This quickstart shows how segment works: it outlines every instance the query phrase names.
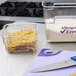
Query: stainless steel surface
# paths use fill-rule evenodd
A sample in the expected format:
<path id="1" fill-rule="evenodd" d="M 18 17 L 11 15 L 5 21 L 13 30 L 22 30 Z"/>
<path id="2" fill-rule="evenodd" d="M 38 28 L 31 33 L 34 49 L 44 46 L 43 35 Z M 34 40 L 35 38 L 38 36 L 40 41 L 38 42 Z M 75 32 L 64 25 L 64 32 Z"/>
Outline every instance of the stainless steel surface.
<path id="1" fill-rule="evenodd" d="M 42 18 L 35 18 L 29 17 L 31 18 L 27 17 L 10 17 L 4 16 L 0 16 L 0 20 L 9 21 L 24 21 L 37 22 L 44 22 L 44 19 Z"/>
<path id="2" fill-rule="evenodd" d="M 4 2 L 8 0 L 0 0 L 0 4 L 4 3 Z"/>
<path id="3" fill-rule="evenodd" d="M 40 72 L 47 71 L 58 70 L 64 68 L 72 67 L 72 66 L 76 65 L 76 61 L 74 61 L 70 59 L 68 60 L 66 60 L 61 62 L 50 64 L 37 68 L 31 71 L 32 72 Z"/>

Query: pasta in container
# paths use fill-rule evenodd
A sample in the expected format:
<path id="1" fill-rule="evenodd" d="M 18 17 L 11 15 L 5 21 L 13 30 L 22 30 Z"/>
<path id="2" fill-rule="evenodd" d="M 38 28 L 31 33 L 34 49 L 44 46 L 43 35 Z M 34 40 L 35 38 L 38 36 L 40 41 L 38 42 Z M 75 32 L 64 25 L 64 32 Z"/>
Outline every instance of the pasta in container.
<path id="1" fill-rule="evenodd" d="M 21 24 L 8 24 L 3 27 L 3 40 L 5 44 L 5 46 L 8 52 L 22 52 L 31 51 L 35 51 L 36 49 L 37 35 L 36 28 L 36 24 L 34 23 L 23 23 Z"/>

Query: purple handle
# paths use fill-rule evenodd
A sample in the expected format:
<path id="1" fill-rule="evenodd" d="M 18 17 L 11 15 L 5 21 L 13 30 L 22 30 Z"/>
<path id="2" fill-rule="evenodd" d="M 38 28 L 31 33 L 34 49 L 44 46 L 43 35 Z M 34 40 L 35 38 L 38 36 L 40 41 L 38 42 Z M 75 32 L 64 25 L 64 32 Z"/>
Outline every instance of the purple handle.
<path id="1" fill-rule="evenodd" d="M 62 52 L 63 51 L 59 51 L 53 54 L 51 53 L 53 52 L 52 49 L 44 48 L 46 49 L 42 49 L 38 55 L 39 56 L 53 56 L 58 54 Z M 47 52 L 47 50 L 48 50 L 48 51 Z"/>

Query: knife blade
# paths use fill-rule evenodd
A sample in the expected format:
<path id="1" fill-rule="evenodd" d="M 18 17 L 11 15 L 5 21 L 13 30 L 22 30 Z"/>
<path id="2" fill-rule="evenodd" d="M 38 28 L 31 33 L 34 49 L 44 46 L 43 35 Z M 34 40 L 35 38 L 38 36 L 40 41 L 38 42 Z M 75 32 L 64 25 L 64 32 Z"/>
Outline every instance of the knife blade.
<path id="1" fill-rule="evenodd" d="M 71 57 L 70 59 L 56 63 L 50 64 L 43 66 L 40 67 L 35 69 L 31 70 L 31 72 L 38 72 L 51 71 L 60 69 L 65 68 L 71 67 L 76 65 L 76 56 Z"/>

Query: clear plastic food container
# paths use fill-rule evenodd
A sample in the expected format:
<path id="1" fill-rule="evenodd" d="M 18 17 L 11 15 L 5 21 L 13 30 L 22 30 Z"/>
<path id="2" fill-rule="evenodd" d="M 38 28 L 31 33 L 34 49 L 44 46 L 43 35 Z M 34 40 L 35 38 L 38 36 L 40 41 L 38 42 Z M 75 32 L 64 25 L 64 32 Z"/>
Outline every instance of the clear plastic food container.
<path id="1" fill-rule="evenodd" d="M 13 24 L 6 24 L 3 28 L 3 41 L 6 47 L 6 50 L 9 52 L 22 52 L 31 51 L 35 51 L 36 49 L 37 36 L 36 29 L 36 24 L 34 23 L 21 23 L 17 24 L 13 23 L 15 24 L 11 23 Z"/>
<path id="2" fill-rule="evenodd" d="M 76 3 L 71 2 L 73 3 L 71 3 L 67 2 L 69 3 L 64 3 L 60 2 L 62 3 L 57 2 L 53 2 L 55 3 L 48 1 L 44 1 L 43 0 L 42 5 L 44 8 L 44 15 L 46 27 L 46 31 L 48 42 L 76 42 Z"/>

